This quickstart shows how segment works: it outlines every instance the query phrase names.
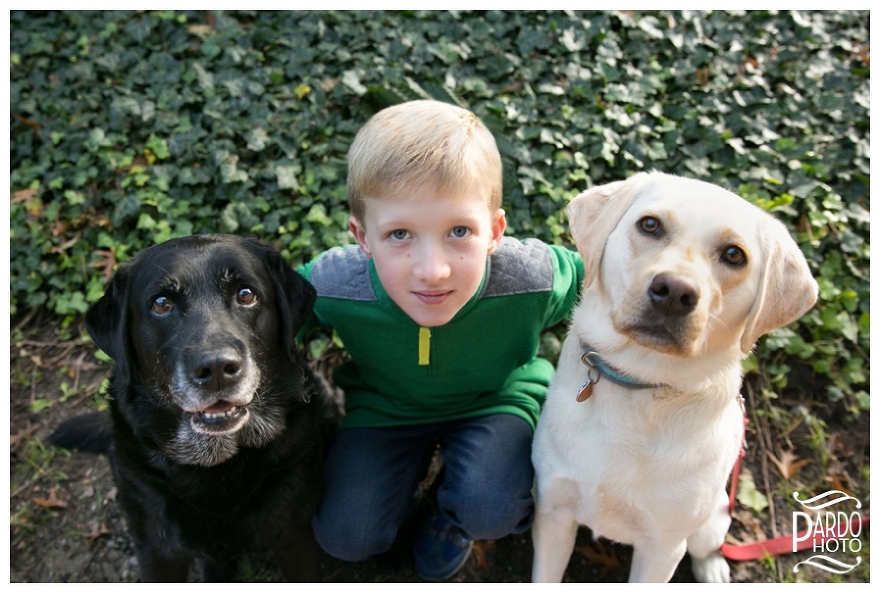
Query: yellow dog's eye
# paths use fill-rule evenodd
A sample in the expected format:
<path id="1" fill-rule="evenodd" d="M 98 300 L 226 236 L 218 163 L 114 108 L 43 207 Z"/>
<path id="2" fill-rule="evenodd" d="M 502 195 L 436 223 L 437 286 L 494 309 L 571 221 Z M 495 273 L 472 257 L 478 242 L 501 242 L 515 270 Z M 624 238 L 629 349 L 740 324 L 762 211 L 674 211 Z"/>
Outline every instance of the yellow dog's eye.
<path id="1" fill-rule="evenodd" d="M 741 266 L 745 264 L 747 259 L 743 250 L 736 246 L 731 245 L 724 248 L 721 255 L 723 261 L 734 266 Z"/>
<path id="2" fill-rule="evenodd" d="M 651 216 L 646 216 L 638 221 L 637 225 L 640 230 L 648 234 L 658 234 L 661 229 L 661 224 L 659 220 Z"/>

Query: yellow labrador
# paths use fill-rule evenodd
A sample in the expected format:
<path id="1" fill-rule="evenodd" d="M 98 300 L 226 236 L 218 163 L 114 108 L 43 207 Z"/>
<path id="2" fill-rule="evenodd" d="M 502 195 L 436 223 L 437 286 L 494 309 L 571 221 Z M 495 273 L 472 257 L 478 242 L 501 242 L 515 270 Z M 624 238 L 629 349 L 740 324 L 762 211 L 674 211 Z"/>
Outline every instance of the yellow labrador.
<path id="1" fill-rule="evenodd" d="M 725 487 L 742 442 L 741 362 L 762 334 L 793 321 L 810 309 L 817 299 L 817 285 L 799 248 L 782 223 L 734 194 L 712 184 L 659 173 L 640 173 L 626 180 L 590 189 L 574 199 L 568 207 L 572 235 L 585 263 L 585 281 L 535 435 L 532 457 L 537 477 L 537 514 L 533 528 L 534 549 L 533 582 L 560 582 L 569 560 L 579 523 L 590 527 L 594 535 L 634 545 L 630 582 L 668 582 L 686 550 L 698 581 L 729 582 L 729 567 L 718 551 L 730 524 Z"/>

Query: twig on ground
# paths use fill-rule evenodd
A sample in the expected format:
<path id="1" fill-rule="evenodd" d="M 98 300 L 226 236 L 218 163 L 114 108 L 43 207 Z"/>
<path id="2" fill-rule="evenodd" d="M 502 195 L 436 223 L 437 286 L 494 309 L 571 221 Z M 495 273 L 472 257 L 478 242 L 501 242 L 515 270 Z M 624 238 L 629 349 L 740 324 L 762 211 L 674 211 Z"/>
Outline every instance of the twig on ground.
<path id="1" fill-rule="evenodd" d="M 29 312 L 11 331 L 10 336 L 14 335 L 16 333 L 24 327 L 28 325 L 33 318 L 40 309 L 36 308 L 32 308 Z"/>
<path id="2" fill-rule="evenodd" d="M 32 406 L 36 399 L 37 369 L 38 368 L 34 367 L 31 372 L 31 383 L 30 388 L 31 386 L 30 403 Z"/>
<path id="3" fill-rule="evenodd" d="M 759 414 L 755 413 L 754 418 L 759 451 L 765 494 L 768 501 L 769 522 L 771 530 L 772 538 L 778 537 L 778 533 L 776 522 L 775 505 L 770 486 L 769 469 L 767 460 L 772 450 L 772 440 L 770 437 L 770 430 L 765 421 Z M 751 383 L 744 381 L 748 396 L 750 408 L 757 411 L 754 393 Z M 783 577 L 780 563 L 775 562 L 777 577 L 781 582 Z"/>
<path id="4" fill-rule="evenodd" d="M 84 338 L 79 338 L 75 339 L 61 341 L 57 340 L 53 341 L 41 341 L 25 339 L 14 342 L 20 346 L 30 346 L 42 348 L 52 348 L 63 347 L 67 349 L 78 346 L 88 345 L 88 343 Z"/>

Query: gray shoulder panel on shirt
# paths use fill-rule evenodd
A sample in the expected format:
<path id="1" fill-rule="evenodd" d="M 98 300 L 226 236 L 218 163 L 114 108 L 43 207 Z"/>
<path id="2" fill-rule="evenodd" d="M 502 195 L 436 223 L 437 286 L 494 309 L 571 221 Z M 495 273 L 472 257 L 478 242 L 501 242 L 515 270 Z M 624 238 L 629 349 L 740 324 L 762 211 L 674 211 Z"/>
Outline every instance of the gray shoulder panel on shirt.
<path id="1" fill-rule="evenodd" d="M 536 239 L 517 240 L 511 237 L 505 237 L 494 254 L 488 260 L 488 277 L 481 294 L 481 298 L 551 291 L 553 286 L 553 263 L 549 248 L 546 244 Z"/>
<path id="2" fill-rule="evenodd" d="M 318 297 L 322 297 L 361 301 L 374 301 L 378 300 L 372 285 L 369 270 L 369 260 L 357 245 L 344 248 L 332 248 L 321 255 L 311 268 L 309 280 L 316 290 Z"/>

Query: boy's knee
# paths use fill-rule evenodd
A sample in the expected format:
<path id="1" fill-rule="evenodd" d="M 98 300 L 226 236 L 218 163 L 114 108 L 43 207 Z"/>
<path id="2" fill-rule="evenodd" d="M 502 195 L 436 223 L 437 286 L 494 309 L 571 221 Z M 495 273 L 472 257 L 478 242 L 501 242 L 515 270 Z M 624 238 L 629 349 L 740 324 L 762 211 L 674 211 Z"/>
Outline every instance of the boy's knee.
<path id="1" fill-rule="evenodd" d="M 366 523 L 364 516 L 347 517 L 336 514 L 319 514 L 313 516 L 312 523 L 315 539 L 323 550 L 329 555 L 342 560 L 352 562 L 364 561 L 375 555 L 389 550 L 394 543 L 395 535 L 389 525 L 374 525 Z"/>
<path id="2" fill-rule="evenodd" d="M 465 497 L 456 501 L 454 508 L 446 509 L 448 513 L 454 517 L 455 521 L 472 539 L 493 540 L 512 534 L 525 532 L 531 525 L 534 515 L 534 503 L 530 492 L 526 491 L 508 496 L 494 497 L 489 496 L 469 499 Z"/>

